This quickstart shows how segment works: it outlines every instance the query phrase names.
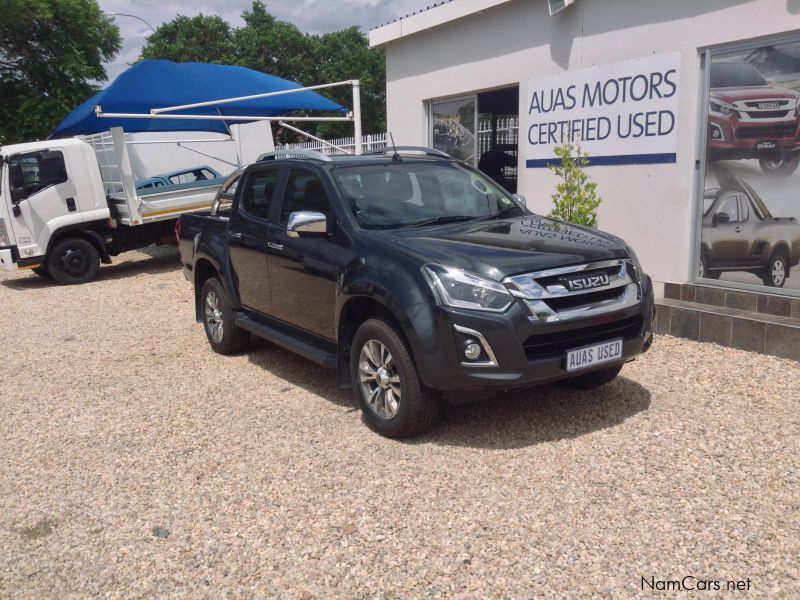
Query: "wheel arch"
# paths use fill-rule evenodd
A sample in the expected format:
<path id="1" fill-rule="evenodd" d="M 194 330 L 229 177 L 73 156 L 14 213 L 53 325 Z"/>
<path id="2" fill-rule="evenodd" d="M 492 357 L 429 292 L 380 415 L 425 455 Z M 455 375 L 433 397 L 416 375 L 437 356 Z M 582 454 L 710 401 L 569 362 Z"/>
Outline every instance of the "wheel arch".
<path id="1" fill-rule="evenodd" d="M 220 277 L 219 269 L 210 258 L 204 256 L 197 259 L 194 265 L 193 271 L 194 277 L 195 305 L 196 321 L 201 323 L 202 319 L 200 301 L 200 293 L 204 284 L 210 279 L 216 277 Z M 224 281 L 221 281 L 224 288 L 225 286 Z"/>
<path id="2" fill-rule="evenodd" d="M 48 258 L 54 246 L 64 239 L 72 237 L 86 240 L 93 245 L 98 252 L 102 263 L 109 265 L 112 261 L 106 245 L 104 237 L 98 232 L 92 229 L 88 229 L 83 225 L 76 227 L 68 227 L 57 230 L 51 237 L 48 243 L 46 254 Z"/>
<path id="3" fill-rule="evenodd" d="M 416 363 L 418 354 L 416 337 L 413 326 L 378 299 L 369 296 L 360 295 L 351 297 L 343 304 L 339 314 L 337 334 L 338 359 L 337 376 L 339 387 L 349 387 L 352 383 L 350 368 L 350 354 L 353 340 L 360 325 L 371 318 L 378 318 L 385 321 L 395 329 L 408 347 L 412 357 Z"/>

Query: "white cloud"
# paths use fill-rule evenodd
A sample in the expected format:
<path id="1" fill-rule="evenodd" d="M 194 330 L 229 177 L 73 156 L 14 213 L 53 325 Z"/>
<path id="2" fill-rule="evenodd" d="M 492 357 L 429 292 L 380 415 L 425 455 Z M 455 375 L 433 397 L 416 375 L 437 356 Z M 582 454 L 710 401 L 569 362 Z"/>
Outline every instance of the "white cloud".
<path id="1" fill-rule="evenodd" d="M 436 0 L 296 0 L 292 2 L 266 0 L 267 10 L 280 19 L 294 23 L 301 31 L 316 34 L 338 30 L 355 25 L 366 31 L 396 18 L 433 5 Z M 99 0 L 100 8 L 107 13 L 123 13 L 139 17 L 156 28 L 161 24 L 169 21 L 179 14 L 191 16 L 201 13 L 208 15 L 218 14 L 235 26 L 242 25 L 241 14 L 251 6 L 252 0 L 230 0 L 224 4 L 216 0 Z M 147 37 L 151 32 L 150 28 L 138 19 L 124 16 L 116 16 L 115 20 L 123 38 L 123 46 L 115 61 L 106 66 L 110 81 L 136 60 Z"/>

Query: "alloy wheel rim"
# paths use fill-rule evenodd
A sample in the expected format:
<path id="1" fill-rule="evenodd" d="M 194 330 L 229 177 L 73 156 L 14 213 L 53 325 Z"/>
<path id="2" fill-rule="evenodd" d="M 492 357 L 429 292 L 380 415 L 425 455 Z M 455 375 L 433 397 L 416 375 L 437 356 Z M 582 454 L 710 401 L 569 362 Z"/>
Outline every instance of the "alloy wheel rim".
<path id="1" fill-rule="evenodd" d="M 372 412 L 381 419 L 391 419 L 396 415 L 399 409 L 402 396 L 401 387 L 401 381 L 397 366 L 388 348 L 382 342 L 375 340 L 369 340 L 362 347 L 359 357 L 359 383 L 363 397 Z"/>
<path id="2" fill-rule="evenodd" d="M 211 291 L 206 295 L 205 309 L 206 327 L 213 341 L 218 344 L 222 341 L 224 330 L 223 318 L 219 303 L 219 299 L 215 292 Z"/>
<path id="3" fill-rule="evenodd" d="M 785 276 L 785 268 L 783 263 L 780 259 L 774 262 L 772 269 L 772 278 L 773 282 L 776 286 L 780 286 L 784 282 Z"/>

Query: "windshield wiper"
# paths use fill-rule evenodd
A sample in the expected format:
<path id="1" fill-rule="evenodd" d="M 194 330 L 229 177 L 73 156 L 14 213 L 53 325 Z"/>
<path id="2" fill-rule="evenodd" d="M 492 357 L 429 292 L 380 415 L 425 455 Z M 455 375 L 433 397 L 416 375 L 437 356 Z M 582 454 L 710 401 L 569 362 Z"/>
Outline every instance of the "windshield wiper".
<path id="1" fill-rule="evenodd" d="M 465 215 L 443 215 L 407 225 L 410 227 L 417 227 L 440 224 L 451 223 L 475 219 L 475 216 Z"/>

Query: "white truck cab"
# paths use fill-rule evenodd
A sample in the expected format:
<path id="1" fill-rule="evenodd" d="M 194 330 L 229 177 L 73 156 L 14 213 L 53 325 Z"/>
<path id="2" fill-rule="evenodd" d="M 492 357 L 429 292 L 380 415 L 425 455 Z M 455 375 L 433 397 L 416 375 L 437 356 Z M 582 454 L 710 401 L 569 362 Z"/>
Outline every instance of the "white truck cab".
<path id="1" fill-rule="evenodd" d="M 49 246 L 55 234 L 73 230 L 81 230 L 84 223 L 109 221 L 110 213 L 95 155 L 90 144 L 76 139 L 67 139 L 19 144 L 0 148 L 0 199 L 0 268 L 7 271 L 17 268 L 39 268 L 43 266 Z"/>

